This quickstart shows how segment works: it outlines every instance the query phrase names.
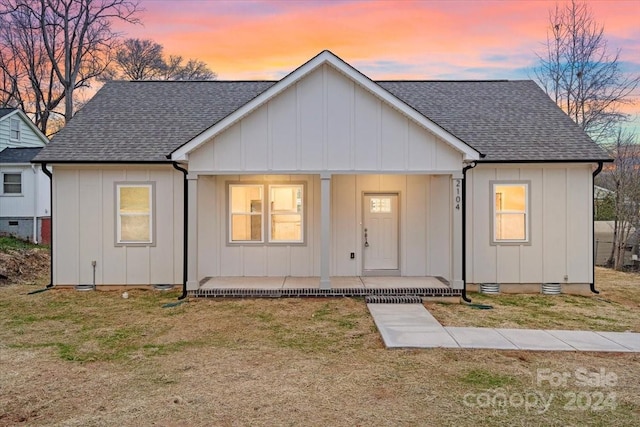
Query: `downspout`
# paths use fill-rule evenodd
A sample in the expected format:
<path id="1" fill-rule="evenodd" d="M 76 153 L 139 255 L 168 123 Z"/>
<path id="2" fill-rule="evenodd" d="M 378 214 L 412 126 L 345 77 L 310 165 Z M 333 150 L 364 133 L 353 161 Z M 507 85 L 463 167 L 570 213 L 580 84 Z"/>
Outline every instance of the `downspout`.
<path id="1" fill-rule="evenodd" d="M 592 175 L 592 281 L 590 284 L 590 289 L 592 293 L 599 294 L 600 292 L 595 289 L 595 270 L 596 252 L 595 229 L 595 177 L 602 171 L 603 167 L 603 161 L 599 161 L 598 166 Z"/>
<path id="2" fill-rule="evenodd" d="M 53 257 L 54 245 L 54 240 L 53 203 L 53 177 L 51 172 L 47 168 L 47 164 L 42 162 L 41 166 L 42 170 L 49 179 L 49 183 L 50 213 L 50 283 L 45 288 L 52 288 L 54 285 L 53 267 L 54 267 Z"/>
<path id="3" fill-rule="evenodd" d="M 188 172 L 187 170 L 179 166 L 177 162 L 173 162 L 173 167 L 177 170 L 183 173 L 183 290 L 182 294 L 177 300 L 181 300 L 187 297 L 187 283 L 188 251 L 188 183 L 187 176 Z"/>
<path id="4" fill-rule="evenodd" d="M 32 171 L 34 175 L 34 189 L 33 196 L 34 194 L 33 203 L 33 222 L 32 233 L 33 231 L 32 239 L 34 244 L 38 244 L 38 235 L 37 231 L 38 227 L 38 209 L 39 183 L 39 179 L 38 172 L 37 168 L 35 164 L 31 164 Z"/>
<path id="5" fill-rule="evenodd" d="M 466 174 L 469 169 L 476 167 L 477 163 L 475 160 L 468 165 L 464 167 L 462 171 L 463 175 L 462 186 L 462 280 L 463 284 L 462 293 L 462 298 L 466 303 L 471 303 L 471 299 L 467 297 L 466 290 L 466 244 L 467 240 L 466 235 L 466 204 L 467 200 L 466 181 Z"/>

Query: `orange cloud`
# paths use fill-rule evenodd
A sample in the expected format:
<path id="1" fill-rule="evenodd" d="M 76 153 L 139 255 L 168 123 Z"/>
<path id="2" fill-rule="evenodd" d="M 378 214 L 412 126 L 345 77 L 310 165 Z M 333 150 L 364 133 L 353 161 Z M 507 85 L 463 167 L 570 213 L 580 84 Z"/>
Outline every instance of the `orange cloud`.
<path id="1" fill-rule="evenodd" d="M 140 16 L 145 26 L 119 28 L 133 37 L 150 38 L 164 45 L 166 52 L 203 60 L 224 79 L 278 79 L 324 49 L 329 49 L 374 79 L 407 78 L 434 79 L 456 79 L 529 78 L 528 73 L 537 61 L 535 52 L 543 52 L 549 20 L 549 10 L 555 6 L 555 1 L 524 0 L 520 1 L 411 1 L 290 1 L 144 1 L 143 6 L 148 10 Z M 622 48 L 622 59 L 628 69 L 640 73 L 640 2 L 635 0 L 589 2 L 596 21 L 603 24 L 611 49 Z"/>

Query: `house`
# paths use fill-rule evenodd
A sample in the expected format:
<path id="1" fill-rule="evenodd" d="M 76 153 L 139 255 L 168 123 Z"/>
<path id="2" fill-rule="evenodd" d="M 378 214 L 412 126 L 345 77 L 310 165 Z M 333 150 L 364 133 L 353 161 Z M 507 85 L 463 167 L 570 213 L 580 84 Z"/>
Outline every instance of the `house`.
<path id="1" fill-rule="evenodd" d="M 599 266 L 607 266 L 609 260 L 612 255 L 614 240 L 614 235 L 615 221 L 610 220 L 606 221 L 594 221 L 595 255 L 595 263 Z M 637 265 L 638 241 L 638 230 L 634 227 L 630 227 L 629 232 L 629 236 L 626 242 L 624 258 L 624 267 L 630 267 Z"/>
<path id="2" fill-rule="evenodd" d="M 212 277 L 307 277 L 314 287 L 333 290 L 343 277 L 364 276 L 438 277 L 465 297 L 465 289 L 481 283 L 496 283 L 509 292 L 539 292 L 543 283 L 561 283 L 565 292 L 594 292 L 593 257 L 593 177 L 609 159 L 532 81 L 374 81 L 326 50 L 278 81 L 136 82 L 108 82 L 35 159 L 53 172 L 53 285 L 91 284 L 104 285 L 180 284 L 195 296 Z"/>
<path id="3" fill-rule="evenodd" d="M 50 205 L 50 181 L 42 171 L 40 165 L 31 164 L 31 160 L 35 157 L 48 140 L 27 117 L 22 111 L 14 108 L 0 108 L 0 235 L 11 235 L 37 243 L 49 243 L 50 217 L 49 213 Z"/>

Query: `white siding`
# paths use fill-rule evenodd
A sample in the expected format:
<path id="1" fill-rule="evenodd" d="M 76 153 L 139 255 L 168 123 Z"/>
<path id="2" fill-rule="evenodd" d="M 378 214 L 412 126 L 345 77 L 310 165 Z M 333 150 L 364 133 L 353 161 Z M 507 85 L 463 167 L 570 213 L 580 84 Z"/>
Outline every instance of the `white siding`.
<path id="1" fill-rule="evenodd" d="M 232 175 L 214 177 L 200 176 L 198 182 L 198 278 L 221 276 L 315 276 L 319 275 L 319 258 L 313 255 L 319 246 L 319 196 L 320 181 L 318 176 L 300 175 L 249 175 L 239 176 Z M 250 245 L 228 244 L 227 182 L 274 183 L 292 182 L 306 182 L 305 205 L 305 214 L 306 232 L 304 245 Z"/>
<path id="2" fill-rule="evenodd" d="M 319 226 L 320 204 L 320 179 L 318 175 L 230 175 L 226 176 L 200 176 L 198 180 L 198 278 L 222 276 L 319 276 L 320 233 Z M 367 192 L 399 193 L 400 247 L 400 273 L 405 276 L 438 275 L 448 279 L 450 275 L 450 255 L 451 213 L 450 208 L 451 176 L 403 175 L 333 175 L 331 179 L 331 276 L 353 276 L 362 274 L 362 206 L 363 194 Z M 285 182 L 306 182 L 305 218 L 306 237 L 304 245 L 244 245 L 228 244 L 227 186 L 229 182 L 250 182 L 254 183 Z M 355 259 L 350 258 L 350 252 L 355 252 Z"/>
<path id="3" fill-rule="evenodd" d="M 4 116 L 0 121 L 0 151 L 8 147 L 40 147 L 46 145 L 43 141 L 19 115 L 14 114 L 10 116 Z M 19 141 L 13 140 L 10 139 L 10 124 L 12 117 L 21 121 L 21 137 Z"/>
<path id="4" fill-rule="evenodd" d="M 0 217 L 18 217 L 49 216 L 49 180 L 41 170 L 40 166 L 22 165 L 14 165 L 0 164 L 0 187 L 2 184 L 2 173 L 21 173 L 22 179 L 22 191 L 21 195 L 3 195 L 1 186 L 0 188 Z"/>
<path id="5" fill-rule="evenodd" d="M 54 166 L 54 284 L 62 285 L 91 284 L 93 279 L 92 261 L 96 261 L 96 285 L 143 285 L 164 283 L 173 284 L 182 284 L 182 216 L 183 186 L 182 175 L 169 167 L 148 167 L 104 166 L 80 167 Z M 115 183 L 122 181 L 147 181 L 155 183 L 155 237 L 153 246 L 115 246 Z"/>
<path id="6" fill-rule="evenodd" d="M 339 173 L 362 172 L 400 172 L 445 173 L 461 170 L 462 154 L 370 92 L 328 65 L 323 65 L 188 155 L 190 172 L 255 173 L 309 173 L 328 171 Z"/>
<path id="7" fill-rule="evenodd" d="M 479 165 L 468 173 L 469 202 L 467 208 L 467 283 L 531 283 L 535 284 L 551 282 L 568 283 L 588 283 L 592 281 L 592 262 L 591 258 L 592 242 L 591 230 L 592 208 L 591 165 L 542 165 L 520 166 L 508 165 L 497 167 L 486 165 Z M 530 243 L 519 245 L 494 245 L 490 244 L 491 204 L 490 184 L 491 180 L 525 180 L 530 182 Z"/>

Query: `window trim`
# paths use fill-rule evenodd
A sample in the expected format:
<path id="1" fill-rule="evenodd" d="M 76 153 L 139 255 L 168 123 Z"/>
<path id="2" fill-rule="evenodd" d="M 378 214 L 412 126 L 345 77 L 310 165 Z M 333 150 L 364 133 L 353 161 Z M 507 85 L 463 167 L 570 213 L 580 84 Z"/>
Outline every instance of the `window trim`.
<path id="1" fill-rule="evenodd" d="M 21 120 L 17 118 L 12 117 L 10 118 L 9 133 L 9 139 L 12 141 L 21 141 L 22 131 L 22 124 Z M 17 132 L 17 138 L 13 136 L 14 132 Z M 14 124 L 17 124 L 17 129 L 14 129 Z"/>
<path id="2" fill-rule="evenodd" d="M 130 247 L 143 247 L 156 246 L 156 202 L 155 181 L 121 181 L 114 183 L 114 211 L 115 215 L 114 222 L 114 245 L 117 247 L 121 247 L 125 246 Z M 150 212 L 149 216 L 150 226 L 150 240 L 146 242 L 124 241 L 121 240 L 121 222 L 119 189 L 123 187 L 146 187 L 150 188 Z"/>
<path id="3" fill-rule="evenodd" d="M 305 240 L 305 235 L 304 231 L 305 227 L 305 198 L 306 194 L 304 185 L 299 183 L 293 183 L 270 183 L 266 186 L 268 190 L 268 222 L 267 226 L 268 234 L 268 242 L 271 244 L 304 244 Z M 302 202 L 301 208 L 302 212 L 298 213 L 288 212 L 278 213 L 280 212 L 274 212 L 271 208 L 271 189 L 274 188 L 291 187 L 300 187 L 302 194 L 301 198 Z M 272 235 L 272 215 L 300 215 L 301 239 L 299 240 L 273 240 Z"/>
<path id="4" fill-rule="evenodd" d="M 264 185 L 255 183 L 245 182 L 240 182 L 238 183 L 227 183 L 227 229 L 228 233 L 227 243 L 233 245 L 259 245 L 265 243 L 264 236 L 265 238 L 264 227 L 264 213 L 266 200 L 264 189 Z M 260 187 L 262 199 L 262 206 L 259 214 L 261 218 L 261 240 L 240 240 L 236 241 L 232 240 L 232 220 L 234 213 L 231 208 L 231 187 Z M 236 212 L 235 214 L 241 214 L 249 216 L 257 216 L 259 215 L 252 212 Z"/>
<path id="5" fill-rule="evenodd" d="M 227 238 L 226 245 L 235 247 L 238 246 L 307 246 L 307 233 L 306 226 L 307 222 L 306 218 L 307 214 L 307 181 L 280 181 L 226 181 L 225 185 L 227 225 Z M 231 195 L 230 188 L 233 186 L 261 186 L 263 193 L 263 206 L 262 213 L 263 217 L 262 226 L 262 241 L 231 241 L 231 235 L 232 231 L 231 224 Z M 301 217 L 302 237 L 302 241 L 270 241 L 271 234 L 270 189 L 273 186 L 302 186 L 302 213 Z"/>
<path id="6" fill-rule="evenodd" d="M 24 181 L 22 171 L 18 170 L 8 170 L 0 172 L 0 195 L 7 197 L 24 197 Z M 5 175 L 20 175 L 20 192 L 18 193 L 5 192 Z"/>
<path id="7" fill-rule="evenodd" d="M 489 180 L 490 198 L 490 244 L 493 246 L 510 246 L 531 245 L 531 180 Z M 524 212 L 525 218 L 525 239 L 496 239 L 496 219 L 497 215 L 496 206 L 496 186 L 524 186 L 525 190 L 525 208 Z"/>

